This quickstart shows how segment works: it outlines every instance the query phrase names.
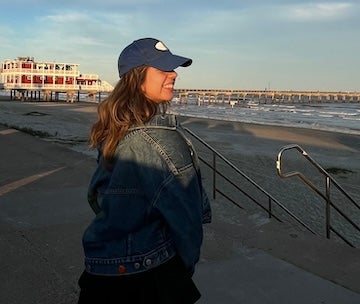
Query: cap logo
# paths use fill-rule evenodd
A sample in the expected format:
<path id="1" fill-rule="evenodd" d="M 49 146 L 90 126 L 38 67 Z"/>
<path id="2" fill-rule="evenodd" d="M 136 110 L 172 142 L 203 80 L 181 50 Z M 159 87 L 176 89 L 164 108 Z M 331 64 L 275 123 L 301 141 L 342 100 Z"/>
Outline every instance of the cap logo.
<path id="1" fill-rule="evenodd" d="M 156 49 L 160 51 L 166 51 L 169 49 L 160 41 L 158 41 L 155 46 Z"/>

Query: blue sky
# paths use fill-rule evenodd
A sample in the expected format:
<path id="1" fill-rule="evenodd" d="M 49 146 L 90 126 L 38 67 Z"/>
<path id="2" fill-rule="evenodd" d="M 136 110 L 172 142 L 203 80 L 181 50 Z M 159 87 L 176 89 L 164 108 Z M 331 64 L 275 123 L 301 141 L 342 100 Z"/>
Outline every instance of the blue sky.
<path id="1" fill-rule="evenodd" d="M 114 84 L 117 80 L 117 59 L 121 50 L 135 39 L 146 37 L 153 37 L 162 40 L 173 53 L 193 58 L 193 66 L 178 69 L 177 88 L 281 90 L 360 91 L 360 0 L 343 1 L 263 0 L 163 0 L 61 0 L 2 0 L 0 24 L 0 62 L 20 56 L 30 56 L 39 61 L 50 61 L 80 63 L 80 72 L 99 74 L 102 79 Z"/>

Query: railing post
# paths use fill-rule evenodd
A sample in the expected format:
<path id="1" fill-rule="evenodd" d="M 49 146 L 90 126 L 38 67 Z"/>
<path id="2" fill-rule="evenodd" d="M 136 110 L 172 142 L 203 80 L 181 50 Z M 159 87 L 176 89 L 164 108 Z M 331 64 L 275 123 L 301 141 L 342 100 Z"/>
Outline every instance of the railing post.
<path id="1" fill-rule="evenodd" d="M 216 196 L 216 169 L 217 171 L 216 164 L 216 155 L 213 151 L 213 197 L 215 200 Z"/>
<path id="2" fill-rule="evenodd" d="M 270 196 L 268 196 L 268 215 L 270 219 L 272 216 L 272 201 Z"/>
<path id="3" fill-rule="evenodd" d="M 331 232 L 330 225 L 331 227 L 330 222 L 330 177 L 328 176 L 326 176 L 326 236 L 329 240 L 330 238 L 330 230 Z"/>

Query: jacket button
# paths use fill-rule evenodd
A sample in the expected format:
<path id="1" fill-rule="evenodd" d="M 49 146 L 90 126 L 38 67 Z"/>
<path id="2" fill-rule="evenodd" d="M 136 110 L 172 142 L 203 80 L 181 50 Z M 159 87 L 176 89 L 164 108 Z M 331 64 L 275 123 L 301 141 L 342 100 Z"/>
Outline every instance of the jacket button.
<path id="1" fill-rule="evenodd" d="M 152 262 L 151 259 L 146 259 L 145 262 L 146 265 L 149 266 L 153 263 Z"/>
<path id="2" fill-rule="evenodd" d="M 118 272 L 121 274 L 125 273 L 126 271 L 126 267 L 122 265 L 121 264 L 118 268 Z"/>

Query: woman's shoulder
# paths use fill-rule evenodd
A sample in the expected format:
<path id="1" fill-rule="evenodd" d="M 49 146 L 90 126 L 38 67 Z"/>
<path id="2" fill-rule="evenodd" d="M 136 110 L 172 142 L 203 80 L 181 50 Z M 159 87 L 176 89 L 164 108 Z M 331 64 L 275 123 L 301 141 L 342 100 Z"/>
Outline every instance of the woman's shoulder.
<path id="1" fill-rule="evenodd" d="M 177 168 L 189 166 L 192 162 L 192 150 L 189 145 L 189 144 L 178 128 L 173 128 L 145 127 L 135 129 L 130 132 L 119 145 L 117 152 L 123 158 L 124 156 L 129 157 L 135 157 L 138 159 L 142 159 L 146 162 L 152 161 L 153 162 L 164 161 L 170 165 L 170 167 L 175 167 Z"/>

